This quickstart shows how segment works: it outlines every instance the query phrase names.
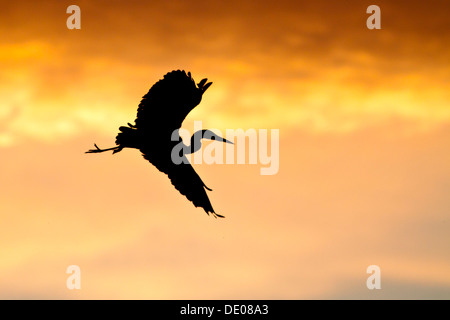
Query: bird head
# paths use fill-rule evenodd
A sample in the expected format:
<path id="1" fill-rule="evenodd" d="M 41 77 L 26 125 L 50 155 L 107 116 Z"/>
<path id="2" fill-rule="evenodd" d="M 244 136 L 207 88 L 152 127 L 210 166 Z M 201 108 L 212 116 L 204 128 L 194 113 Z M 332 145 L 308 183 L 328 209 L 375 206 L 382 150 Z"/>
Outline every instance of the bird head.
<path id="1" fill-rule="evenodd" d="M 214 131 L 204 129 L 203 131 L 202 129 L 202 135 L 203 139 L 207 139 L 215 141 L 218 141 L 226 143 L 232 144 L 234 143 L 221 137 L 213 132 Z"/>
<path id="2" fill-rule="evenodd" d="M 205 129 L 197 131 L 192 135 L 190 142 L 190 146 L 186 146 L 184 152 L 187 154 L 193 153 L 201 149 L 201 139 L 206 139 L 216 141 L 220 141 L 225 143 L 234 144 L 234 143 L 221 137 L 213 132 L 213 131 Z"/>

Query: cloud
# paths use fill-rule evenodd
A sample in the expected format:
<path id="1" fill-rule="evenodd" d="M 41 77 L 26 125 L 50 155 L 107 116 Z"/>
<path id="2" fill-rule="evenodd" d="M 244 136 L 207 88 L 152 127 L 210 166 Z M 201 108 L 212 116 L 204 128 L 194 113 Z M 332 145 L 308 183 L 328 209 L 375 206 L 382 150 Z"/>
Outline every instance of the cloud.
<path id="1" fill-rule="evenodd" d="M 24 3 L 25 10 L 10 3 L 2 14 L 5 23 L 0 32 L 5 40 L 0 49 L 2 109 L 12 104 L 21 104 L 24 113 L 2 133 L 3 145 L 33 139 L 50 142 L 69 138 L 91 130 L 107 135 L 114 135 L 119 125 L 133 120 L 139 100 L 155 82 L 171 69 L 184 68 L 191 70 L 195 77 L 209 77 L 214 83 L 200 107 L 190 115 L 190 119 L 202 118 L 207 125 L 218 128 L 265 128 L 300 127 L 312 132 L 344 133 L 390 122 L 396 119 L 408 121 L 419 130 L 436 128 L 449 122 L 449 93 L 446 76 L 450 71 L 447 61 L 446 34 L 433 32 L 446 24 L 441 2 L 425 7 L 419 2 L 400 4 L 381 2 L 384 29 L 379 32 L 369 32 L 365 26 L 365 8 L 356 0 L 345 7 L 331 1 L 313 5 L 306 1 L 267 3 L 258 4 L 235 2 L 224 4 L 205 1 L 194 7 L 182 2 L 127 3 L 126 8 L 118 3 L 81 1 L 83 28 L 78 32 L 69 31 L 62 22 L 65 15 L 64 4 L 51 1 L 41 6 L 30 1 Z M 45 19 L 26 19 L 19 13 L 23 10 L 34 12 Z M 420 31 L 410 21 L 422 20 Z"/>

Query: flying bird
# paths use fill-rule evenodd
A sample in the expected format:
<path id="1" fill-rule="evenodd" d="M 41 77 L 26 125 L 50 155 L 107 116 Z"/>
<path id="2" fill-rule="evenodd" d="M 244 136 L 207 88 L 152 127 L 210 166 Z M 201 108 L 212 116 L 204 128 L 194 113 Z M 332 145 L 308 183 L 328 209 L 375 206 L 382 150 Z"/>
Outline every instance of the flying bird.
<path id="1" fill-rule="evenodd" d="M 114 154 L 121 151 L 125 148 L 134 148 L 140 150 L 144 158 L 154 165 L 158 170 L 166 174 L 176 189 L 197 207 L 202 207 L 207 214 L 211 213 L 215 217 L 225 217 L 215 212 L 206 193 L 205 189 L 212 191 L 204 183 L 184 155 L 198 151 L 201 147 L 201 139 L 208 139 L 233 144 L 209 130 L 200 130 L 194 133 L 190 140 L 190 145 L 185 145 L 177 132 L 187 115 L 200 103 L 204 93 L 212 83 L 203 78 L 197 85 L 189 72 L 177 70 L 167 73 L 162 79 L 155 83 L 143 97 L 138 107 L 134 126 L 128 122 L 128 126 L 121 126 L 115 142 L 117 146 L 106 149 L 101 149 L 94 143 L 95 149 L 89 150 L 85 153 L 98 153 L 112 150 Z M 181 151 L 176 155 L 180 161 L 173 161 L 173 149 L 181 143 L 182 145 Z"/>

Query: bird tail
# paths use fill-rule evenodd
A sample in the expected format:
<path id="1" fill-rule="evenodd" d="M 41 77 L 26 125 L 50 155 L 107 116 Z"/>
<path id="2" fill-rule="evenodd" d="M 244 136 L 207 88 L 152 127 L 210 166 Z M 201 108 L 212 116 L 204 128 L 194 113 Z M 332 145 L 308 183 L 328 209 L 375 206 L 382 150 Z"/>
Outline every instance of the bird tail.
<path id="1" fill-rule="evenodd" d="M 127 147 L 128 148 L 137 148 L 137 130 L 133 128 L 129 127 L 122 126 L 118 128 L 121 132 L 116 136 L 116 144 L 121 147 L 123 148 Z"/>

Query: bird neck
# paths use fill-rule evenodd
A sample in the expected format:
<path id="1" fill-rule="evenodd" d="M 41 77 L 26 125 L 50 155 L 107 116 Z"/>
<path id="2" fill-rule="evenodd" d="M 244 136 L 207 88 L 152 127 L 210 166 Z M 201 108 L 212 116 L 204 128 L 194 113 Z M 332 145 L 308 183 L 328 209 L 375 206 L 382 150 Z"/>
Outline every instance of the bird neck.
<path id="1" fill-rule="evenodd" d="M 190 145 L 185 147 L 185 154 L 190 154 L 200 150 L 202 145 L 201 140 L 203 137 L 203 131 L 206 131 L 204 130 L 200 130 L 202 131 L 198 131 L 193 134 L 190 140 Z"/>

